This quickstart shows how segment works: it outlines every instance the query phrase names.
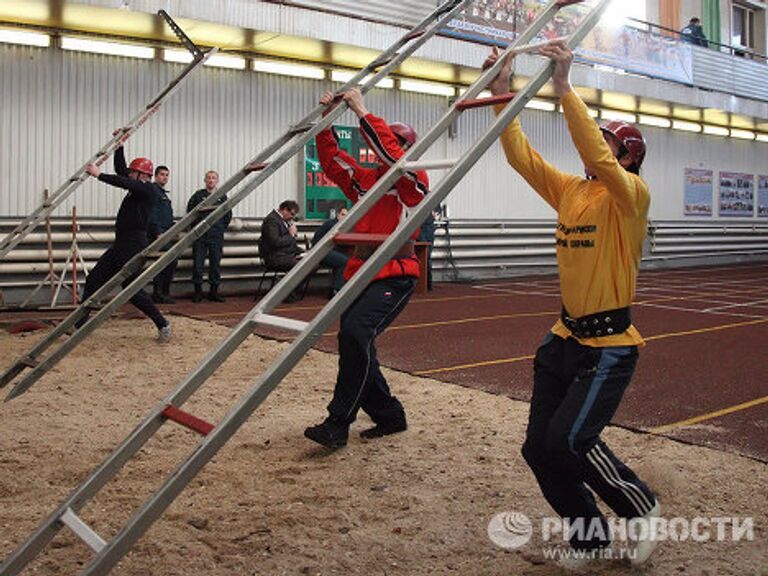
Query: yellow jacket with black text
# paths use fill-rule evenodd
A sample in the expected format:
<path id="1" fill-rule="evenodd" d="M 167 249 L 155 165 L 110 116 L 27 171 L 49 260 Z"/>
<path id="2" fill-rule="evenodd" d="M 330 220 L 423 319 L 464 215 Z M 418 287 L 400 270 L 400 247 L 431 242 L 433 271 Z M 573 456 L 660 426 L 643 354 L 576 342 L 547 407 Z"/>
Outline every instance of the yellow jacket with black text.
<path id="1" fill-rule="evenodd" d="M 587 108 L 575 92 L 571 91 L 562 97 L 561 103 L 571 136 L 584 165 L 596 174 L 596 180 L 561 172 L 543 159 L 530 145 L 517 119 L 510 123 L 500 137 L 508 162 L 558 214 L 556 237 L 560 285 L 563 304 L 571 317 L 577 317 L 629 306 L 634 299 L 639 265 L 646 233 L 650 196 L 646 183 L 638 176 L 625 170 L 613 155 L 599 127 L 589 115 Z M 631 345 L 644 345 L 643 339 L 633 325 L 625 333 L 597 338 L 578 339 L 583 344 L 596 347 Z M 564 339 L 572 335 L 559 319 L 551 331 Z"/>

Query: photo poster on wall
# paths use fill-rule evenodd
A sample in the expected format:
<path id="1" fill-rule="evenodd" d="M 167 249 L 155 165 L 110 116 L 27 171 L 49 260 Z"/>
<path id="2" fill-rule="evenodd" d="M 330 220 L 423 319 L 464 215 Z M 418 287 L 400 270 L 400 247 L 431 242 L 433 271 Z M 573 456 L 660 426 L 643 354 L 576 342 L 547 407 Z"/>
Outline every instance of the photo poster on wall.
<path id="1" fill-rule="evenodd" d="M 351 203 L 346 197 L 340 188 L 324 174 L 318 158 L 316 142 L 312 140 L 305 145 L 304 160 L 302 164 L 305 199 L 304 210 L 307 220 L 323 220 L 333 217 L 340 208 L 351 207 Z M 376 167 L 376 155 L 369 147 L 358 126 L 334 126 L 339 148 L 347 153 L 361 166 L 370 167 Z"/>
<path id="2" fill-rule="evenodd" d="M 758 181 L 758 204 L 757 213 L 758 217 L 764 217 L 768 218 L 768 175 L 758 175 L 757 179 Z"/>
<path id="3" fill-rule="evenodd" d="M 719 208 L 719 216 L 745 216 L 750 217 L 754 215 L 754 175 L 735 172 L 720 172 L 720 178 L 719 195 L 720 199 Z"/>
<path id="4" fill-rule="evenodd" d="M 685 168 L 684 201 L 684 215 L 689 216 L 712 216 L 713 208 L 713 171 L 704 169 Z"/>

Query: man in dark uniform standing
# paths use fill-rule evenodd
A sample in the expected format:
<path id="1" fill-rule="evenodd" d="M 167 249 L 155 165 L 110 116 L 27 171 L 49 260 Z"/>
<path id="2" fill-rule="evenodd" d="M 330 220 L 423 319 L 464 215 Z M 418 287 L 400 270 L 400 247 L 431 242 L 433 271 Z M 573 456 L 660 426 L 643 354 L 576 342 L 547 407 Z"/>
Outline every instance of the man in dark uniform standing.
<path id="1" fill-rule="evenodd" d="M 231 209 L 223 217 L 213 224 L 205 234 L 193 243 L 193 258 L 194 262 L 193 275 L 194 293 L 193 302 L 200 302 L 203 298 L 203 273 L 206 256 L 209 262 L 209 277 L 210 291 L 207 299 L 217 302 L 223 302 L 224 298 L 219 295 L 218 288 L 221 280 L 220 265 L 223 249 L 224 234 L 232 217 Z M 209 170 L 205 176 L 205 188 L 198 190 L 190 199 L 187 206 L 187 211 L 190 212 L 210 195 L 216 191 L 219 177 L 217 171 Z M 227 195 L 222 195 L 213 206 L 217 206 L 227 201 Z M 201 217 L 194 225 L 204 218 Z"/>
<path id="2" fill-rule="evenodd" d="M 83 301 L 87 299 L 111 278 L 135 255 L 143 250 L 147 245 L 147 230 L 150 214 L 156 198 L 156 188 L 151 182 L 153 169 L 152 162 L 146 158 L 136 158 L 126 167 L 123 146 L 114 152 L 114 162 L 116 174 L 104 174 L 95 164 L 87 164 L 86 171 L 91 175 L 108 184 L 128 191 L 122 202 L 115 221 L 115 242 L 101 257 L 87 278 L 83 295 Z M 158 340 L 165 342 L 169 341 L 171 336 L 171 326 L 157 308 L 148 294 L 142 288 L 129 301 L 151 319 L 158 329 Z M 122 286 L 126 288 L 139 274 L 138 272 L 123 282 Z M 87 320 L 87 313 L 76 325 L 80 328 Z"/>
<path id="3" fill-rule="evenodd" d="M 174 225 L 172 202 L 165 188 L 169 179 L 170 172 L 167 166 L 158 166 L 155 170 L 155 179 L 154 183 L 157 196 L 150 220 L 148 231 L 148 239 L 151 243 Z M 153 299 L 156 303 L 171 304 L 175 301 L 170 296 L 170 287 L 177 265 L 177 260 L 173 260 L 168 266 L 153 279 Z M 169 246 L 165 246 L 162 250 L 166 250 Z"/>

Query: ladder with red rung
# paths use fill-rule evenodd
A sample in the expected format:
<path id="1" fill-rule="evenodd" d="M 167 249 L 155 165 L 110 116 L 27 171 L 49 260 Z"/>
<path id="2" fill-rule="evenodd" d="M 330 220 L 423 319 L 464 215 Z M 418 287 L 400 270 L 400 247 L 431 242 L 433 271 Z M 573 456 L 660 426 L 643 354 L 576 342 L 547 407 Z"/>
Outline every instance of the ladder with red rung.
<path id="1" fill-rule="evenodd" d="M 174 225 L 124 265 L 122 269 L 0 375 L 0 389 L 20 377 L 7 396 L 9 400 L 24 392 L 165 268 L 197 239 L 287 162 L 304 149 L 305 145 L 343 113 L 346 108 L 344 103 L 323 117 L 325 106 L 318 106 L 296 124 L 292 126 Z M 377 82 L 388 75 L 435 34 L 446 26 L 472 0 L 448 0 L 341 87 L 339 93 L 359 85 L 363 94 L 373 88 Z M 91 311 L 96 311 L 81 327 L 75 328 Z M 221 203 L 216 203 L 232 190 L 237 190 Z M 122 287 L 134 275 L 136 279 Z M 43 356 L 55 344 L 55 348 Z"/>
<path id="2" fill-rule="evenodd" d="M 217 52 L 217 47 L 204 53 L 193 43 L 164 10 L 158 11 L 180 40 L 193 56 L 193 61 L 132 119 L 115 133 L 99 150 L 40 205 L 0 241 L 0 261 L 20 243 L 80 186 L 84 182 L 90 177 L 85 168 L 89 164 L 101 165 L 118 147 L 122 145 L 157 112 L 167 98 L 171 96 L 195 70 Z"/>
<path id="3" fill-rule="evenodd" d="M 552 0 L 530 26 L 442 117 L 435 126 L 409 149 L 334 228 L 279 282 L 197 366 L 134 430 L 91 476 L 78 487 L 0 567 L 0 574 L 14 576 L 46 546 L 62 526 L 67 526 L 95 551 L 95 556 L 81 574 L 104 575 L 117 563 L 205 465 L 216 454 L 307 352 L 312 345 L 362 292 L 381 268 L 411 236 L 430 212 L 441 202 L 551 76 L 553 66 L 548 62 L 509 103 L 486 131 L 460 159 L 450 162 L 452 167 L 448 173 L 394 232 L 385 238 L 366 262 L 314 319 L 308 323 L 269 314 L 311 272 L 339 241 L 361 241 L 348 236 L 356 223 L 392 186 L 405 172 L 434 166 L 434 162 L 418 162 L 420 157 L 441 133 L 445 131 L 461 112 L 460 102 L 476 104 L 479 94 L 499 72 L 506 54 L 520 49 L 537 34 L 562 5 L 576 3 L 572 0 Z M 77 513 L 169 419 L 200 433 L 203 438 L 193 452 L 110 540 L 106 541 L 78 517 Z M 276 326 L 300 333 L 219 423 L 207 423 L 182 410 L 181 406 L 252 333 L 258 324 Z M 568 40 L 569 47 L 575 47 L 595 24 L 611 0 L 599 0 Z M 382 238 L 362 238 L 377 244 Z M 487 105 L 495 99 L 483 99 Z"/>

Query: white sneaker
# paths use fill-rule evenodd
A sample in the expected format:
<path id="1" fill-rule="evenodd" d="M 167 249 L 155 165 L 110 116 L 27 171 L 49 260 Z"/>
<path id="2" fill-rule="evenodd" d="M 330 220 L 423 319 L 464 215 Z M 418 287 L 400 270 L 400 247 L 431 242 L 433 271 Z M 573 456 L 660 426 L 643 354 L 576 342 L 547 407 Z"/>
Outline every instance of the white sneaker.
<path id="1" fill-rule="evenodd" d="M 641 532 L 642 537 L 637 539 L 631 549 L 630 561 L 633 566 L 639 566 L 646 562 L 658 544 L 657 535 L 657 523 L 653 520 L 660 517 L 660 505 L 657 499 L 656 504 L 645 516 L 635 519 L 646 523 L 646 525 Z"/>
<path id="2" fill-rule="evenodd" d="M 158 333 L 157 340 L 161 343 L 166 343 L 171 340 L 172 332 L 170 323 L 158 329 Z"/>

